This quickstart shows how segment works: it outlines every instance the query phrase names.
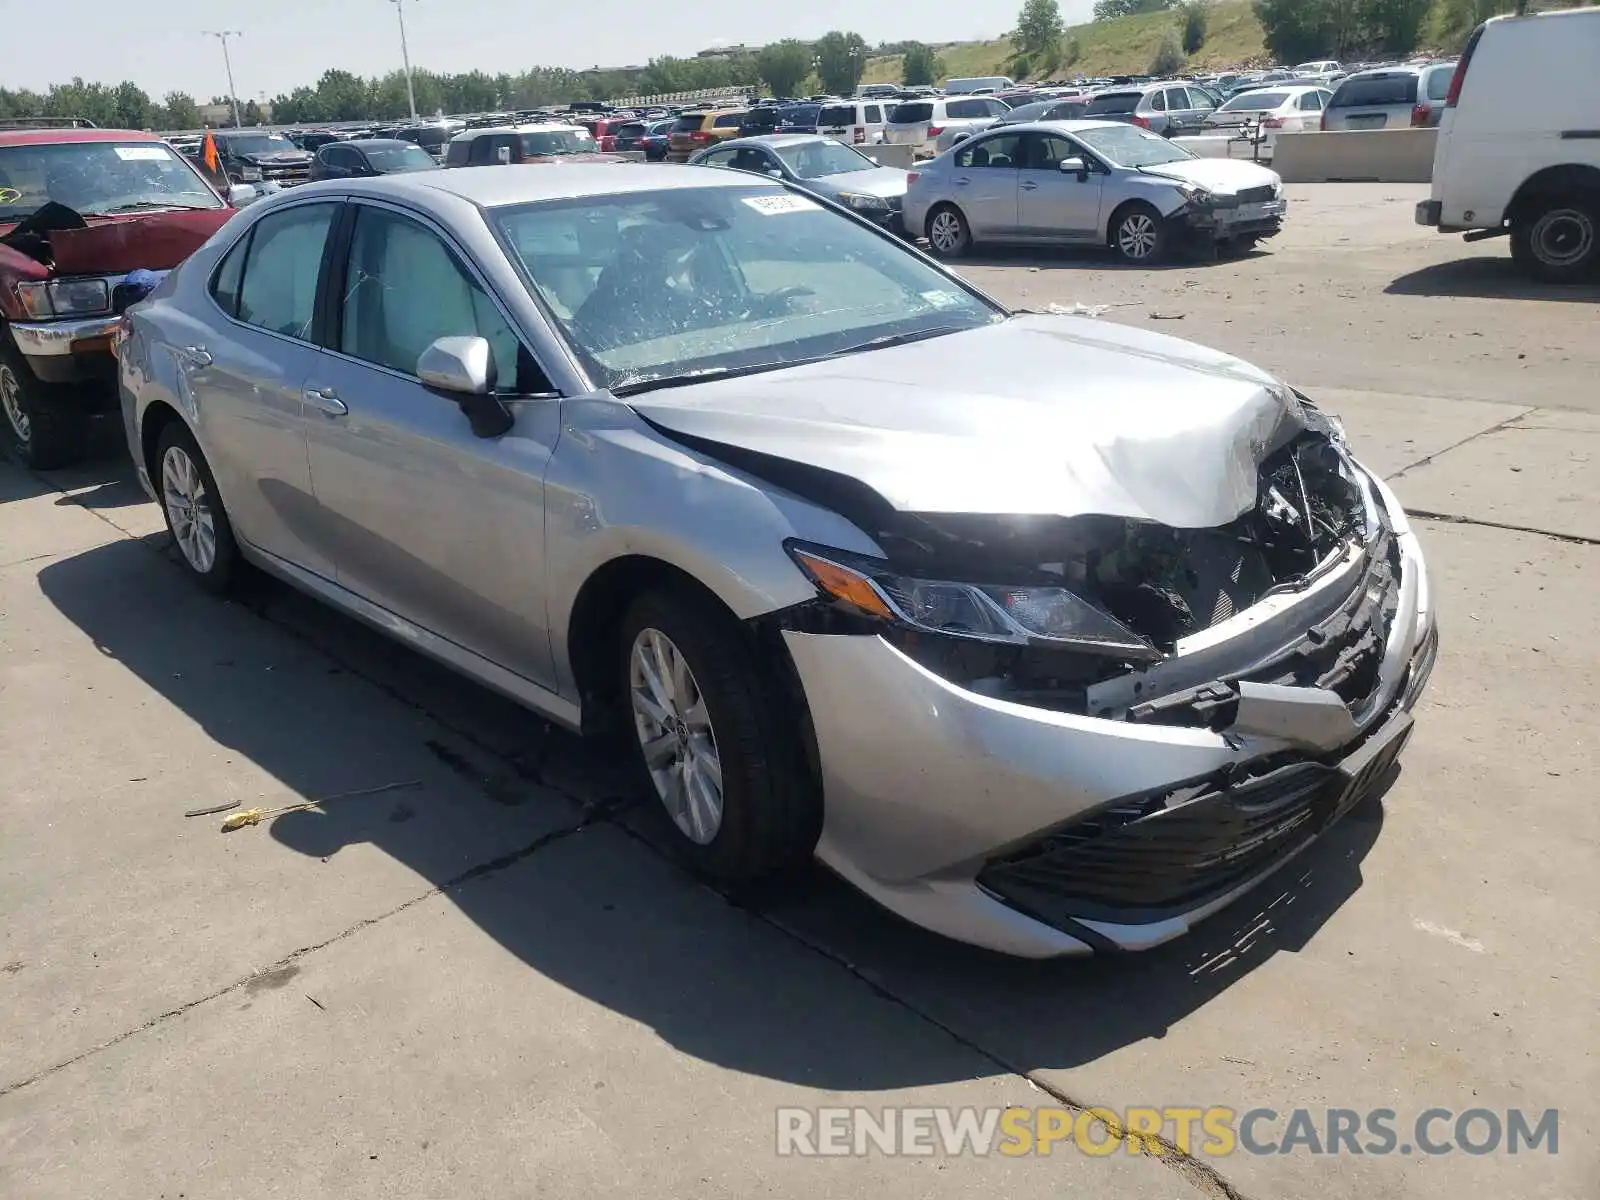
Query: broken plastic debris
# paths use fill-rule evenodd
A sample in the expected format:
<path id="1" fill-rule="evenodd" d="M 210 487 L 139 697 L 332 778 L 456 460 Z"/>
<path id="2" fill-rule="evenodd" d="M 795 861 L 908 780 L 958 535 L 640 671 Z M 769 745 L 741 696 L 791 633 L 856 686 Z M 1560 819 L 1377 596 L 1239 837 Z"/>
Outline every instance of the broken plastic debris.
<path id="1" fill-rule="evenodd" d="M 1068 305 L 1053 302 L 1048 305 L 1047 310 L 1052 315 L 1078 315 L 1092 317 L 1098 317 L 1108 310 L 1110 305 L 1106 304 L 1090 305 L 1078 302 Z"/>

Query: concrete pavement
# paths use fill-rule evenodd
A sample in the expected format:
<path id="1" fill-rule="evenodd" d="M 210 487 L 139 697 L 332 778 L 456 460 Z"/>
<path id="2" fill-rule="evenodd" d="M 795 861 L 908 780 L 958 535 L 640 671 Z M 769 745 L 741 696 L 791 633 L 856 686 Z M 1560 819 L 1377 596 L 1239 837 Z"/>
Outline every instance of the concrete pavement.
<path id="1" fill-rule="evenodd" d="M 1463 247 L 1398 222 L 1406 188 L 1306 190 L 1303 208 L 1322 215 L 1253 260 L 1139 273 L 1068 255 L 969 268 L 1010 302 L 1129 301 L 1105 318 L 1142 322 L 1190 297 L 1166 330 L 1248 354 L 1342 414 L 1360 453 L 1416 508 L 1442 611 L 1444 648 L 1404 769 L 1379 810 L 1357 812 L 1292 869 L 1178 943 L 1126 960 L 1032 964 L 1001 960 L 905 927 L 819 871 L 792 896 L 736 904 L 694 883 L 658 853 L 658 826 L 601 754 L 322 608 L 270 585 L 228 605 L 195 592 L 170 561 L 158 518 L 113 456 L 43 481 L 0 464 L 0 1073 L 0 1196 L 886 1195 L 1406 1197 L 1497 1195 L 1572 1200 L 1600 1195 L 1595 1029 L 1600 1027 L 1600 819 L 1591 794 L 1600 685 L 1595 369 L 1592 304 L 1503 295 L 1467 297 L 1390 292 L 1397 278 L 1495 278 L 1498 247 Z M 801 1160 L 772 1153 L 778 1105 L 1038 1105 L 1060 1098 L 1077 1105 L 1394 1108 L 1403 1127 L 1423 1108 L 1561 1109 L 1559 1154 L 1179 1157 Z M 413 781 L 227 835 L 185 811 L 238 797 L 248 807 Z M 1493 349 L 1483 360 L 1448 336 L 1466 311 Z M 1556 348 L 1525 368 L 1512 346 L 1533 335 Z"/>

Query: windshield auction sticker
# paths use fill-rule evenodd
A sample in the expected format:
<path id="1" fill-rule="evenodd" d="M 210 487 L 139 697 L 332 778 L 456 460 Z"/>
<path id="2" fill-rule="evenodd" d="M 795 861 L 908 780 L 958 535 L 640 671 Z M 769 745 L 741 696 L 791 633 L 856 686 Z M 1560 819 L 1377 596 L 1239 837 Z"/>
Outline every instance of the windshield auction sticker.
<path id="1" fill-rule="evenodd" d="M 765 215 L 775 215 L 788 212 L 811 210 L 819 207 L 816 203 L 803 197 L 785 194 L 743 198 L 743 203 Z"/>

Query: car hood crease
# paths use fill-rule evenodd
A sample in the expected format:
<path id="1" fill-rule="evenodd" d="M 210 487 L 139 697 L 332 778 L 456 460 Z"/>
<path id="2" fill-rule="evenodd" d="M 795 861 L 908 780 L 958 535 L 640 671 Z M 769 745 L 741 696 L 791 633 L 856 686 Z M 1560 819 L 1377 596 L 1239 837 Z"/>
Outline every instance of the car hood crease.
<path id="1" fill-rule="evenodd" d="M 879 349 L 754 375 L 644 394 L 627 402 L 643 417 L 669 433 L 803 464 L 858 480 L 902 512 L 1074 516 L 1096 514 L 1154 521 L 1177 528 L 1209 528 L 1229 523 L 1256 503 L 1261 460 L 1308 425 L 1292 391 L 1243 361 L 1171 337 L 1085 318 L 1021 315 L 1000 323 L 904 346 Z"/>

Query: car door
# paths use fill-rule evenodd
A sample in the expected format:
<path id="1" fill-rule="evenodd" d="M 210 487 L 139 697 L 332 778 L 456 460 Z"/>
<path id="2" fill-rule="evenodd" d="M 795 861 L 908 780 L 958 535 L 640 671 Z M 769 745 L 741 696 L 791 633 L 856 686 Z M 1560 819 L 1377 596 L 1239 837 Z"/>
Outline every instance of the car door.
<path id="1" fill-rule="evenodd" d="M 321 514 L 310 480 L 307 456 L 308 413 L 303 397 L 304 381 L 316 363 L 316 299 L 330 233 L 343 204 L 337 199 L 280 206 L 254 223 L 221 262 L 209 288 L 218 310 L 207 329 L 173 347 L 180 370 L 180 386 L 188 390 L 199 414 L 201 440 L 239 536 L 258 550 L 326 578 L 333 577 L 332 563 L 316 549 Z"/>
<path id="2" fill-rule="evenodd" d="M 1099 240 L 1101 202 L 1105 176 L 1096 160 L 1064 135 L 1034 132 L 1021 135 L 1017 225 L 1020 236 L 1043 240 Z M 1086 178 L 1059 170 L 1061 161 L 1074 156 L 1082 158 L 1089 170 Z"/>
<path id="3" fill-rule="evenodd" d="M 1217 101 L 1203 89 L 1189 84 L 1184 90 L 1188 100 L 1188 107 L 1186 111 L 1185 133 L 1199 133 L 1204 126 L 1206 118 L 1216 111 Z"/>
<path id="4" fill-rule="evenodd" d="M 1011 237 L 1017 232 L 1020 134 L 1001 133 L 967 140 L 955 155 L 950 174 L 951 196 L 964 214 L 974 237 Z"/>
<path id="5" fill-rule="evenodd" d="M 1322 111 L 1326 93 L 1319 90 L 1313 90 L 1301 94 L 1296 103 L 1296 108 L 1292 116 L 1297 118 L 1291 127 L 1303 131 L 1320 129 Z"/>
<path id="6" fill-rule="evenodd" d="M 318 410 L 308 434 L 311 478 L 326 516 L 318 544 L 334 564 L 339 584 L 363 599 L 544 687 L 554 684 L 543 597 L 544 472 L 559 432 L 559 400 L 498 299 L 439 226 L 407 210 L 367 200 L 351 206 L 353 216 L 333 280 L 326 338 L 304 388 Z M 511 430 L 498 437 L 477 437 L 455 399 L 425 387 L 415 374 L 419 356 L 438 336 L 481 335 L 490 342 L 498 378 L 497 391 L 515 419 Z"/>
<path id="7" fill-rule="evenodd" d="M 1186 135 L 1198 129 L 1199 119 L 1196 115 L 1188 91 L 1185 87 L 1169 87 L 1164 90 L 1165 107 L 1167 116 L 1167 123 L 1164 132 L 1168 137 Z"/>

